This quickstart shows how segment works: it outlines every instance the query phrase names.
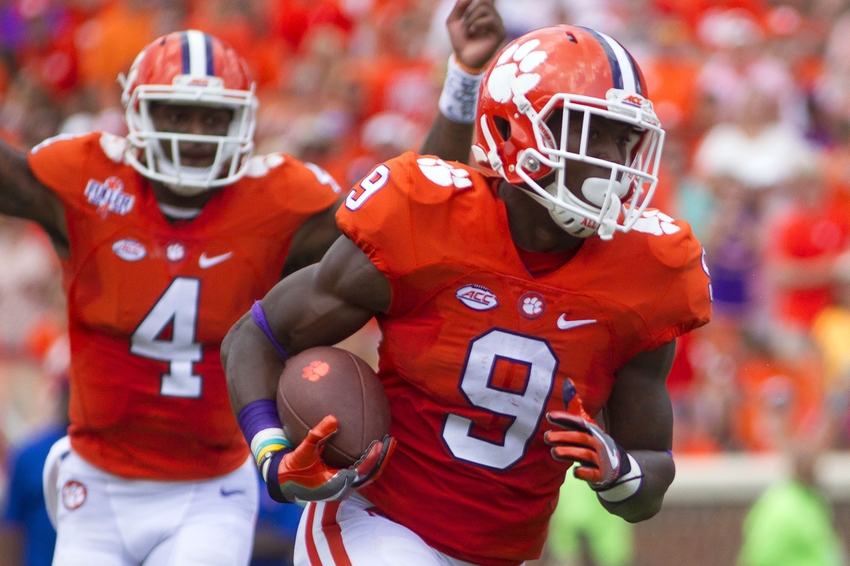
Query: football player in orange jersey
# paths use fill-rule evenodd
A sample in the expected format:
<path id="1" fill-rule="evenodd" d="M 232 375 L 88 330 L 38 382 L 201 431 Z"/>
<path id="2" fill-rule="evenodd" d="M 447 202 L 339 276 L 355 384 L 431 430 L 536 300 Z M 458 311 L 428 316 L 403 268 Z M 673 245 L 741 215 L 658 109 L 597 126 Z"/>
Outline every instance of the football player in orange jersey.
<path id="1" fill-rule="evenodd" d="M 363 486 L 359 475 L 332 469 L 321 461 L 321 441 L 336 430 L 335 418 L 325 417 L 302 444 L 291 446 L 278 422 L 254 433 L 257 447 L 268 447 L 263 466 L 265 481 L 280 500 L 309 500 L 295 546 L 296 565 L 515 566 L 540 556 L 560 486 L 569 467 L 596 492 L 603 507 L 633 523 L 656 515 L 674 475 L 671 406 L 665 383 L 678 336 L 708 322 L 710 315 L 710 281 L 702 259 L 703 251 L 688 224 L 647 206 L 655 188 L 664 135 L 635 60 L 616 40 L 588 28 L 562 25 L 534 30 L 506 45 L 485 71 L 477 107 L 474 156 L 487 171 L 410 152 L 380 164 L 348 193 L 336 216 L 343 234 L 320 262 L 285 278 L 230 330 L 221 348 L 233 410 L 240 415 L 258 403 L 270 402 L 286 358 L 311 346 L 335 344 L 376 316 L 383 333 L 378 372 L 390 400 L 395 448 L 376 479 Z"/>
<path id="2" fill-rule="evenodd" d="M 61 260 L 71 346 L 69 436 L 55 445 L 45 467 L 46 502 L 58 529 L 54 565 L 248 564 L 258 500 L 255 462 L 229 404 L 219 350 L 226 331 L 294 265 L 314 263 L 340 234 L 333 217 L 341 196 L 337 184 L 321 169 L 285 154 L 252 155 L 257 101 L 245 62 L 223 42 L 198 30 L 163 35 L 142 51 L 123 80 L 128 137 L 98 133 L 50 138 L 25 155 L 0 142 L 0 213 L 34 220 L 48 233 Z M 460 28 L 458 57 L 472 66 L 485 64 L 505 36 L 491 1 L 459 0 L 455 19 Z M 438 117 L 426 144 L 449 156 L 453 143 Z M 387 445 L 374 445 L 367 464 L 357 467 L 362 481 L 378 468 Z"/>

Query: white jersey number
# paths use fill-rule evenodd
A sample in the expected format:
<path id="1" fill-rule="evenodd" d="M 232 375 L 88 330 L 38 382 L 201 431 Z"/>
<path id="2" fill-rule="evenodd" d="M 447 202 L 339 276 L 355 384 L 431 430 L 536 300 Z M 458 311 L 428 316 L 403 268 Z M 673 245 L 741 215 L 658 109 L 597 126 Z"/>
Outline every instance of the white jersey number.
<path id="1" fill-rule="evenodd" d="M 132 335 L 130 351 L 137 355 L 161 361 L 169 362 L 169 372 L 162 375 L 160 394 L 164 396 L 195 398 L 201 397 L 202 377 L 193 373 L 193 363 L 200 361 L 202 357 L 202 345 L 195 341 L 200 287 L 200 280 L 178 277 L 170 285 Z M 166 339 L 160 338 L 171 325 L 170 337 Z"/>
<path id="2" fill-rule="evenodd" d="M 360 182 L 359 187 L 363 191 L 360 191 L 356 188 L 351 190 L 345 201 L 346 207 L 353 211 L 359 209 L 368 199 L 385 185 L 389 179 L 390 171 L 385 165 L 381 164 L 376 167 L 369 175 Z"/>
<path id="3" fill-rule="evenodd" d="M 497 443 L 474 436 L 473 420 L 454 414 L 448 414 L 441 433 L 449 449 L 456 458 L 496 469 L 507 469 L 522 458 L 528 444 L 538 427 L 552 389 L 558 365 L 558 359 L 545 340 L 495 329 L 472 340 L 460 382 L 460 388 L 472 405 L 496 414 L 514 418 L 507 428 L 502 443 Z M 509 391 L 491 386 L 490 379 L 496 363 L 499 359 L 528 366 L 528 376 L 524 389 L 520 392 Z"/>

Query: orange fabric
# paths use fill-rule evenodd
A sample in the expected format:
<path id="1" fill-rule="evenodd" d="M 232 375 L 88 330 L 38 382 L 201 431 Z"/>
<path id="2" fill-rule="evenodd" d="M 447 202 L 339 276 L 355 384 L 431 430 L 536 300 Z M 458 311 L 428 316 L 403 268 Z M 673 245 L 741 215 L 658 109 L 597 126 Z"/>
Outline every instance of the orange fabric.
<path id="1" fill-rule="evenodd" d="M 741 397 L 738 408 L 732 415 L 732 433 L 737 444 L 744 450 L 760 452 L 781 450 L 796 438 L 804 438 L 807 431 L 812 431 L 822 418 L 823 385 L 821 367 L 814 359 L 802 360 L 792 365 L 768 357 L 752 356 L 739 366 L 736 378 Z"/>
<path id="2" fill-rule="evenodd" d="M 784 261 L 816 261 L 836 257 L 846 249 L 850 243 L 850 217 L 845 206 L 839 201 L 830 201 L 816 208 L 795 207 L 779 218 L 771 229 L 773 246 L 768 250 L 768 259 L 773 262 L 780 263 Z M 818 314 L 832 302 L 833 292 L 829 284 L 804 288 L 779 288 L 775 293 L 776 313 L 783 321 L 809 328 Z M 811 190 L 822 190 L 816 187 Z"/>
<path id="3" fill-rule="evenodd" d="M 116 79 L 119 73 L 126 73 L 139 52 L 159 35 L 156 30 L 157 11 L 153 9 L 133 9 L 124 1 L 114 1 L 109 3 L 100 12 L 86 23 L 86 33 L 81 34 L 81 39 L 78 43 L 80 80 L 85 84 L 104 90 L 116 88 Z"/>
<path id="4" fill-rule="evenodd" d="M 456 163 L 454 171 L 409 152 L 378 167 L 352 192 L 337 214 L 338 225 L 389 279 L 393 298 L 386 316 L 377 317 L 383 333 L 379 374 L 389 395 L 393 420 L 390 432 L 399 442 L 380 479 L 360 490 L 383 514 L 412 529 L 435 548 L 451 556 L 485 566 L 511 566 L 540 555 L 551 514 L 568 465 L 554 462 L 542 434 L 551 427 L 543 416 L 547 410 L 563 409 L 562 390 L 567 377 L 573 381 L 587 413 L 596 416 L 609 397 L 616 371 L 640 351 L 653 348 L 709 321 L 708 278 L 701 264 L 701 247 L 685 222 L 675 234 L 656 236 L 636 231 L 616 235 L 610 243 L 591 237 L 565 266 L 537 279 L 528 274 L 510 238 L 505 206 L 495 194 L 499 179 Z"/>
<path id="5" fill-rule="evenodd" d="M 121 156 L 124 139 L 96 133 L 69 139 L 55 139 L 34 149 L 29 158 L 34 174 L 60 197 L 65 208 L 71 249 L 70 258 L 62 263 L 64 287 L 68 295 L 68 314 L 72 356 L 70 426 L 71 445 L 85 460 L 120 477 L 183 480 L 210 478 L 233 470 L 243 463 L 249 452 L 231 410 L 219 354 L 220 342 L 233 323 L 277 282 L 294 232 L 308 216 L 331 205 L 338 196 L 326 185 L 320 184 L 313 173 L 294 158 L 274 156 L 264 162 L 272 167 L 262 175 L 263 158 L 255 157 L 256 173 L 217 193 L 194 221 L 169 224 L 159 210 L 148 182 L 130 167 L 109 157 Z"/>

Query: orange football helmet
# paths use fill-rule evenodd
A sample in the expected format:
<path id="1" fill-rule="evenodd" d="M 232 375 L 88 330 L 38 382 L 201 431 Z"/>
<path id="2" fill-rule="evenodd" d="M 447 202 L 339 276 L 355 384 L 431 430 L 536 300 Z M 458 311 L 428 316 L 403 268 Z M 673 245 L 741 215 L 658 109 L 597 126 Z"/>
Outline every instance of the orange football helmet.
<path id="1" fill-rule="evenodd" d="M 119 76 L 123 89 L 122 98 L 129 132 L 127 160 L 141 175 L 163 182 L 177 194 L 191 196 L 211 188 L 232 184 L 244 174 L 248 160 L 253 153 L 257 103 L 255 88 L 245 61 L 231 48 L 216 38 L 196 30 L 173 32 L 152 42 L 137 56 L 127 76 Z M 156 131 L 148 109 L 151 102 L 200 106 L 226 107 L 234 111 L 226 136 L 218 136 Z M 210 167 L 192 167 L 181 164 L 179 146 L 181 142 L 209 142 L 218 146 L 214 162 Z M 163 144 L 170 144 L 171 160 L 163 150 Z"/>
<path id="2" fill-rule="evenodd" d="M 476 161 L 498 173 L 510 183 L 525 188 L 533 198 L 546 207 L 557 224 L 573 236 L 586 237 L 596 233 L 605 240 L 611 238 L 616 231 L 627 232 L 643 212 L 655 191 L 662 147 L 665 134 L 647 97 L 645 80 L 634 58 L 614 39 L 591 29 L 566 24 L 534 30 L 509 43 L 491 63 L 482 81 L 476 119 L 476 140 L 472 150 Z M 631 162 L 624 164 L 597 158 L 587 153 L 590 118 L 594 116 L 620 121 L 632 126 L 641 135 L 631 152 Z M 611 171 L 607 179 L 592 178 L 570 191 L 565 182 L 565 173 L 570 161 L 588 163 Z M 582 120 L 581 143 L 569 145 L 570 120 Z M 562 109 L 561 134 L 557 140 L 546 122 Z"/>

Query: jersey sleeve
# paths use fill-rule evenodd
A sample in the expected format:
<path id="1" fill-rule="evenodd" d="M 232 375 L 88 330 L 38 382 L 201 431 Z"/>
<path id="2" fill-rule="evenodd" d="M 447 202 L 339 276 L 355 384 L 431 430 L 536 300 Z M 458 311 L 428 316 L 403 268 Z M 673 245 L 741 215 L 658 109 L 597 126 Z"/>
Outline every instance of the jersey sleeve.
<path id="1" fill-rule="evenodd" d="M 413 185 L 418 179 L 411 174 L 415 164 L 414 153 L 408 153 L 378 165 L 357 185 L 351 189 L 337 213 L 337 223 L 343 233 L 358 245 L 378 268 L 391 280 L 399 277 L 413 269 L 418 263 L 418 255 L 412 240 L 413 215 L 417 213 L 411 203 L 410 192 L 417 189 Z M 440 192 L 441 187 L 435 185 L 424 189 Z"/>
<path id="2" fill-rule="evenodd" d="M 282 168 L 281 177 L 286 179 L 286 183 L 289 188 L 284 195 L 287 207 L 295 213 L 309 215 L 326 209 L 333 205 L 338 199 L 340 194 L 340 187 L 334 178 L 328 173 L 317 165 L 307 162 L 303 162 L 291 156 L 282 156 L 277 153 L 263 158 L 269 160 L 285 158 Z"/>
<path id="3" fill-rule="evenodd" d="M 679 230 L 659 237 L 648 237 L 649 250 L 658 270 L 654 276 L 649 278 L 649 283 L 655 286 L 654 292 L 643 293 L 647 300 L 642 306 L 650 342 L 645 349 L 653 349 L 709 322 L 711 315 L 711 290 L 709 273 L 704 256 L 704 249 L 693 233 L 688 222 L 676 220 L 674 224 Z"/>
<path id="4" fill-rule="evenodd" d="M 88 172 L 87 168 L 88 156 L 92 155 L 93 146 L 101 145 L 100 141 L 102 134 L 98 133 L 91 133 L 80 135 L 61 135 L 50 138 L 35 146 L 28 154 L 28 159 L 31 170 L 38 180 L 61 195 L 64 190 L 71 190 L 83 185 L 87 178 Z"/>

